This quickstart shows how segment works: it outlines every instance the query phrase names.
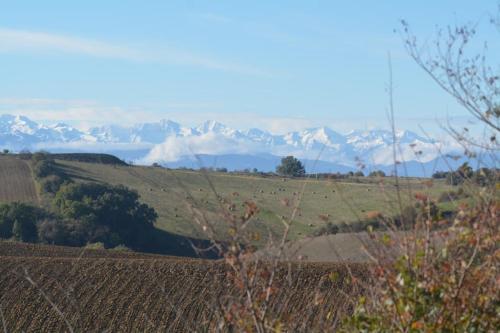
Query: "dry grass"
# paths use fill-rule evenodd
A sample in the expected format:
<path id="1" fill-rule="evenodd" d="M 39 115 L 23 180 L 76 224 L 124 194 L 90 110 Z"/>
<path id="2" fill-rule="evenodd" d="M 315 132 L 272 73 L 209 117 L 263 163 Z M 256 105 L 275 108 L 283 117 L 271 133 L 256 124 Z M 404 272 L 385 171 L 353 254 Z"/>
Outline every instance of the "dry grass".
<path id="1" fill-rule="evenodd" d="M 75 180 L 105 182 L 112 184 L 123 184 L 138 191 L 143 201 L 156 209 L 159 215 L 157 227 L 173 233 L 189 236 L 201 237 L 205 236 L 193 221 L 189 206 L 194 205 L 205 212 L 211 221 L 220 221 L 218 200 L 209 187 L 207 177 L 213 184 L 219 196 L 226 201 L 234 204 L 235 213 L 242 212 L 244 202 L 248 200 L 256 203 L 260 210 L 252 227 L 263 235 L 267 235 L 269 230 L 279 236 L 283 230 L 281 221 L 283 216 L 289 218 L 297 203 L 305 179 L 290 179 L 285 182 L 279 177 L 266 178 L 257 176 L 216 173 L 204 174 L 196 171 L 174 170 L 146 167 L 127 167 L 64 161 L 58 161 Z M 288 236 L 290 240 L 299 239 L 312 234 L 326 223 L 320 216 L 328 216 L 331 223 L 351 223 L 365 217 L 367 212 L 380 210 L 387 214 L 398 211 L 394 204 L 396 197 L 396 189 L 393 178 L 388 177 L 383 179 L 365 177 L 356 181 L 307 180 L 307 189 L 301 198 L 298 210 Z M 401 188 L 405 195 L 409 186 L 414 190 L 423 191 L 433 198 L 438 198 L 441 193 L 451 189 L 441 181 L 435 181 L 432 187 L 427 187 L 424 180 L 412 178 L 402 181 Z M 403 200 L 410 200 L 407 196 L 403 196 Z M 350 206 L 344 203 L 349 202 Z"/>

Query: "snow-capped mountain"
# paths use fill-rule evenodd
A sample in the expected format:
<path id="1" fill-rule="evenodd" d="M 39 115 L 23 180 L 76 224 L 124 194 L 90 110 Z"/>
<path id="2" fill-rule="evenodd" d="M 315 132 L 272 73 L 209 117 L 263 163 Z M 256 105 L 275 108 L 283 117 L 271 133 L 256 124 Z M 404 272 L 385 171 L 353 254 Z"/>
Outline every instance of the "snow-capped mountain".
<path id="1" fill-rule="evenodd" d="M 41 125 L 23 116 L 1 115 L 0 120 L 0 149 L 8 148 L 12 150 L 31 149 L 44 149 L 62 151 L 96 151 L 113 153 L 128 160 L 133 158 L 137 162 L 147 164 L 157 162 L 167 164 L 182 165 L 183 161 L 193 161 L 193 154 L 208 156 L 225 156 L 225 163 L 240 156 L 245 156 L 245 160 L 252 156 L 272 156 L 265 158 L 266 166 L 278 157 L 291 154 L 305 160 L 318 160 L 338 167 L 355 168 L 361 160 L 364 165 L 393 165 L 393 133 L 386 130 L 354 130 L 344 135 L 326 127 L 314 128 L 277 135 L 255 128 L 243 131 L 231 128 L 221 123 L 211 120 L 193 128 L 184 126 L 171 120 L 139 124 L 128 127 L 113 125 L 96 127 L 83 131 L 62 123 L 51 125 Z M 413 161 L 424 162 L 433 161 L 438 155 L 437 144 L 444 153 L 454 150 L 455 146 L 443 144 L 409 131 L 397 131 L 396 135 L 398 160 L 409 162 Z"/>
<path id="2" fill-rule="evenodd" d="M 86 140 L 92 140 L 92 137 L 83 132 L 68 125 L 61 123 L 49 126 L 41 125 L 23 116 L 0 115 L 0 146 L 7 147 L 14 149 L 20 149 L 33 147 L 34 145 L 46 142 L 58 142 L 65 143 Z"/>

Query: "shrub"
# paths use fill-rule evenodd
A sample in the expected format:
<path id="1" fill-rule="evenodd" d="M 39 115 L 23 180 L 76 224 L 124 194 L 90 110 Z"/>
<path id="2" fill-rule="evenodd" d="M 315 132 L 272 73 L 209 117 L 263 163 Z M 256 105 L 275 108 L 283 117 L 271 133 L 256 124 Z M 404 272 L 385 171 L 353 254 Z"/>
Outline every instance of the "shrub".
<path id="1" fill-rule="evenodd" d="M 496 213 L 496 201 L 491 201 L 472 208 L 462 205 L 452 228 L 431 234 L 432 219 L 419 219 L 420 234 L 406 238 L 404 242 L 410 246 L 407 251 L 392 264 L 387 258 L 381 258 L 372 270 L 372 287 L 367 297 L 361 297 L 353 315 L 346 318 L 344 332 L 390 332 L 394 331 L 419 332 L 494 332 L 500 325 L 498 314 L 498 267 L 499 263 L 498 246 L 500 239 L 498 220 Z M 387 236 L 381 243 L 385 246 L 394 246 L 395 240 Z"/>
<path id="2" fill-rule="evenodd" d="M 457 191 L 449 190 L 451 191 L 446 191 L 440 194 L 437 201 L 441 203 L 446 202 L 455 201 L 463 198 L 467 198 L 468 196 L 464 191 L 462 187 L 460 187 Z"/>
<path id="3" fill-rule="evenodd" d="M 38 152 L 32 155 L 33 169 L 34 174 L 41 182 L 42 190 L 49 193 L 53 194 L 58 191 L 60 186 L 65 182 L 70 182 L 70 180 L 63 170 L 59 167 L 50 154 L 42 152 Z"/>
<path id="4" fill-rule="evenodd" d="M 95 250 L 101 250 L 106 248 L 104 244 L 105 243 L 99 242 L 95 242 L 97 243 L 88 243 L 85 247 L 86 249 Z"/>
<path id="5" fill-rule="evenodd" d="M 124 245 L 120 244 L 121 245 L 116 246 L 110 250 L 117 251 L 130 251 L 130 249 Z"/>
<path id="6" fill-rule="evenodd" d="M 49 193 L 54 194 L 58 191 L 61 186 L 65 181 L 63 178 L 57 175 L 50 175 L 46 177 L 41 181 L 41 187 L 43 191 Z"/>
<path id="7" fill-rule="evenodd" d="M 445 179 L 447 177 L 448 173 L 449 172 L 443 171 L 438 171 L 434 173 L 433 172 L 432 178 L 437 179 Z"/>
<path id="8" fill-rule="evenodd" d="M 33 169 L 34 173 L 37 178 L 43 178 L 56 173 L 55 164 L 56 163 L 52 160 L 46 159 L 35 162 Z"/>
<path id="9" fill-rule="evenodd" d="M 317 236 L 324 235 L 336 234 L 338 233 L 340 229 L 338 225 L 334 224 L 331 222 L 327 222 L 327 223 L 315 232 L 316 237 Z"/>
<path id="10" fill-rule="evenodd" d="M 413 206 L 409 205 L 410 206 L 405 206 L 402 210 L 402 212 L 394 219 L 395 225 L 399 227 L 403 227 L 407 228 L 415 225 L 417 217 L 418 217 L 418 213 L 417 209 Z"/>
<path id="11" fill-rule="evenodd" d="M 385 172 L 380 170 L 375 170 L 377 171 L 373 171 L 369 173 L 369 177 L 384 177 L 386 176 Z"/>
<path id="12" fill-rule="evenodd" d="M 83 224 L 73 220 L 63 220 L 54 218 L 52 219 L 46 219 L 38 224 L 38 240 L 43 243 L 59 245 L 74 246 L 84 246 L 88 237 L 88 232 Z"/>

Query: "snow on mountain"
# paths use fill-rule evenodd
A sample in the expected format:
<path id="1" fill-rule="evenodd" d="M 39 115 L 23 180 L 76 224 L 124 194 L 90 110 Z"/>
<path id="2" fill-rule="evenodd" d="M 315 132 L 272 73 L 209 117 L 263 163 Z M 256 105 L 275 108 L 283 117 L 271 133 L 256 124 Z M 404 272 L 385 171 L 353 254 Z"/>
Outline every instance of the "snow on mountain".
<path id="1" fill-rule="evenodd" d="M 393 133 L 386 130 L 355 130 L 343 135 L 326 127 L 314 128 L 277 135 L 256 128 L 241 131 L 212 120 L 207 121 L 199 126 L 190 128 L 170 120 L 162 120 L 158 122 L 144 123 L 128 127 L 115 125 L 96 127 L 83 131 L 62 123 L 47 126 L 39 124 L 23 116 L 1 115 L 0 120 L 0 148 L 19 150 L 24 148 L 33 149 L 52 147 L 56 144 L 63 148 L 66 144 L 69 149 L 75 149 L 80 146 L 95 147 L 89 144 L 99 144 L 100 151 L 108 149 L 111 153 L 113 148 L 119 146 L 121 151 L 130 150 L 147 149 L 140 160 L 144 163 L 161 162 L 171 162 L 183 159 L 187 155 L 198 154 L 235 156 L 239 154 L 244 155 L 270 154 L 274 156 L 294 155 L 300 158 L 312 160 L 318 159 L 323 161 L 355 168 L 358 159 L 366 164 L 389 165 L 393 163 Z M 446 152 L 448 147 L 409 131 L 397 131 L 396 136 L 398 147 L 398 159 L 406 161 L 429 161 L 437 157 L 436 145 L 440 144 L 440 148 Z"/>
<path id="2" fill-rule="evenodd" d="M 28 148 L 36 144 L 44 142 L 64 142 L 64 143 L 82 140 L 83 139 L 88 140 L 89 138 L 82 132 L 70 126 L 61 123 L 50 126 L 41 125 L 23 116 L 1 115 L 0 118 L 0 145 L 16 149 Z"/>
<path id="3" fill-rule="evenodd" d="M 101 142 L 115 143 L 124 142 L 129 142 L 132 135 L 131 129 L 120 126 L 112 125 L 108 125 L 106 126 L 96 127 L 89 129 L 88 133 L 91 137 L 95 138 L 96 141 Z"/>
<path id="4" fill-rule="evenodd" d="M 240 131 L 230 128 L 223 124 L 213 120 L 209 120 L 194 129 L 194 132 L 201 135 L 203 134 L 212 133 L 217 135 L 221 135 L 228 138 L 237 139 L 244 139 L 245 137 Z"/>

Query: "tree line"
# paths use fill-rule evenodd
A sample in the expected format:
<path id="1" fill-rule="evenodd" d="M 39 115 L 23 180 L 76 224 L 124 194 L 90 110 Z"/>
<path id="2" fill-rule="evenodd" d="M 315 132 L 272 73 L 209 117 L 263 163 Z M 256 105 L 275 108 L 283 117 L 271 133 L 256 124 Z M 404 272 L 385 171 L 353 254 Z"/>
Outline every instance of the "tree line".
<path id="1" fill-rule="evenodd" d="M 437 179 L 444 179 L 448 185 L 460 185 L 467 181 L 469 181 L 480 186 L 487 186 L 496 182 L 499 174 L 499 170 L 495 168 L 488 168 L 484 167 L 474 170 L 466 161 L 454 171 L 441 171 L 435 172 L 432 176 L 432 178 Z"/>

